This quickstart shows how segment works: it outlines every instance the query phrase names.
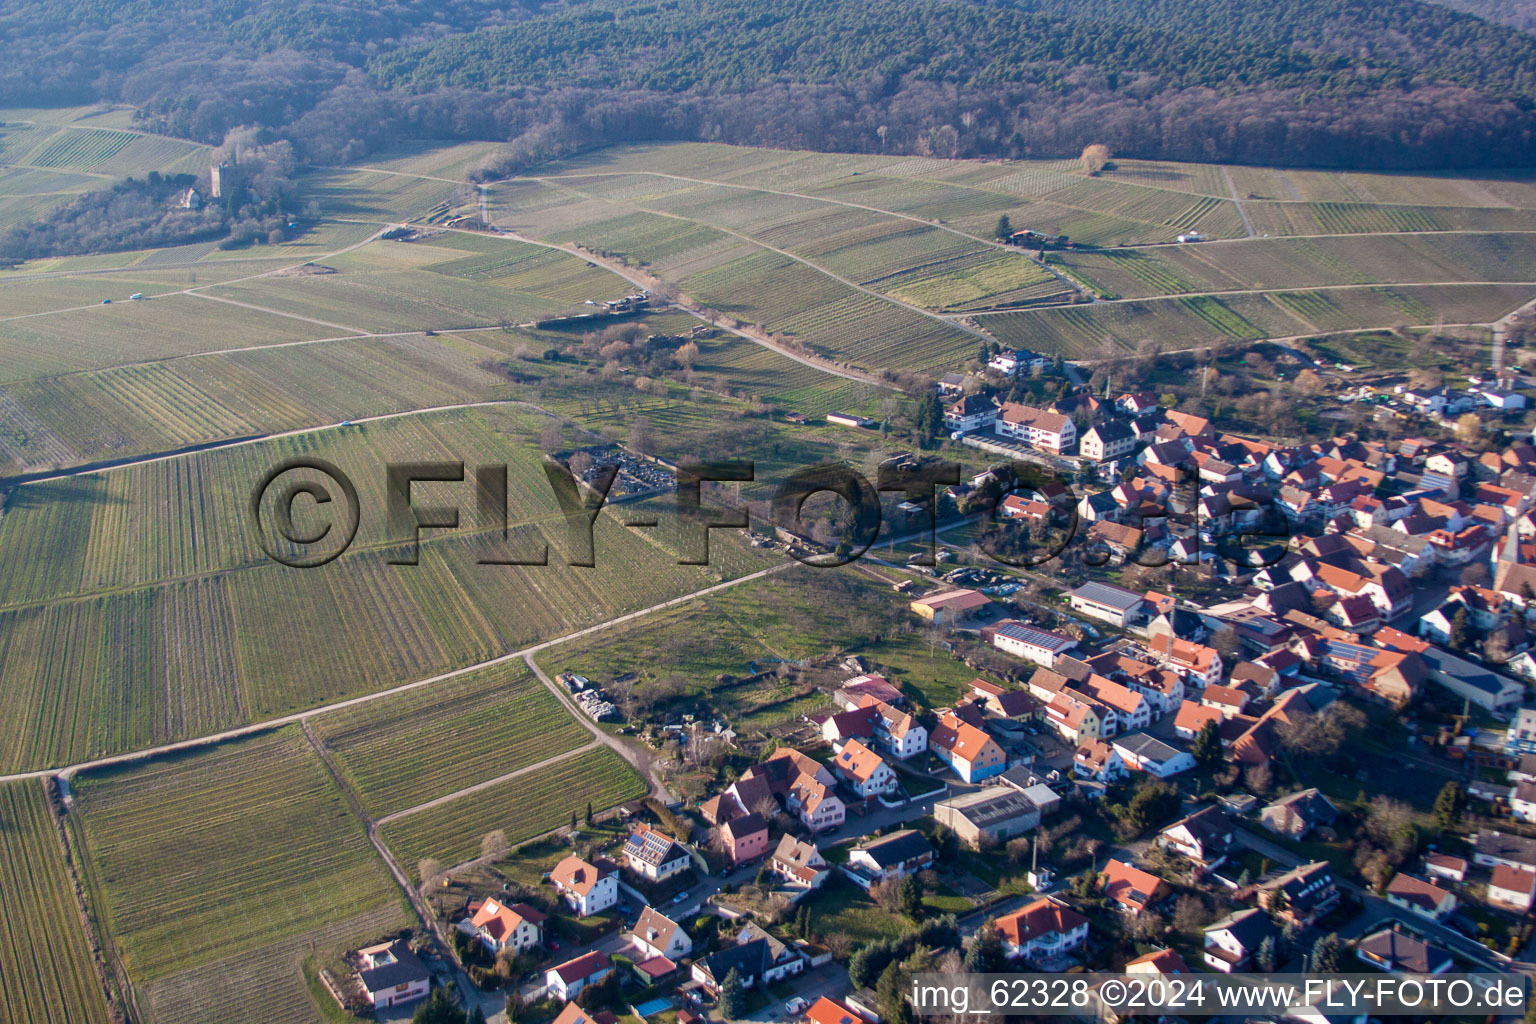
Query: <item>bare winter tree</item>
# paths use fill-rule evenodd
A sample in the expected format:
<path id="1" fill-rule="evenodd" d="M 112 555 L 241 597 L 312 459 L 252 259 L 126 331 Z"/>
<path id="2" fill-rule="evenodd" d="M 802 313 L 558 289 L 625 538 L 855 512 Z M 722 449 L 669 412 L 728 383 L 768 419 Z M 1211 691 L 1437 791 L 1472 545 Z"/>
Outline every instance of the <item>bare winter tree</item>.
<path id="1" fill-rule="evenodd" d="M 498 829 L 487 833 L 483 838 L 481 844 L 481 858 L 492 862 L 500 860 L 506 856 L 510 848 L 505 832 Z"/>

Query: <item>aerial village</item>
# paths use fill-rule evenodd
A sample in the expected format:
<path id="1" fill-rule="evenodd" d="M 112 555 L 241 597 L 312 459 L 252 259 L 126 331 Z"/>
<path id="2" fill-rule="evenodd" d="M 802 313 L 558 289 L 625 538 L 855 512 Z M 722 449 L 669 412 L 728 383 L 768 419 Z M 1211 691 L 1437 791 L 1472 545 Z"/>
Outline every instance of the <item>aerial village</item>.
<path id="1" fill-rule="evenodd" d="M 484 878 L 443 880 L 437 897 L 460 961 L 478 987 L 505 997 L 508 1019 L 607 1024 L 621 1020 L 789 1020 L 849 1024 L 909 1019 L 900 985 L 918 971 L 1038 972 L 1510 971 L 1527 959 L 1536 888 L 1536 670 L 1528 630 L 1536 615 L 1536 445 L 1480 451 L 1451 437 L 1454 416 L 1522 406 L 1529 382 L 1508 373 L 1467 394 L 1405 390 L 1390 402 L 1442 418 L 1445 436 L 1281 446 L 1228 435 L 1143 393 L 1096 397 L 1079 388 L 1052 406 L 1026 406 L 954 373 L 935 386 L 951 440 L 1015 460 L 949 487 L 941 513 L 959 521 L 984 505 L 1030 549 L 1069 523 L 1086 555 L 1019 571 L 911 558 L 899 583 L 906 614 L 953 658 L 986 668 L 948 706 L 930 706 L 863 656 L 834 660 L 824 708 L 732 764 L 694 801 L 643 800 L 597 819 L 574 808 L 569 828 L 518 851 L 495 850 Z M 351 1004 L 381 1010 L 425 997 L 435 970 L 404 938 L 357 952 Z M 590 717 L 615 724 L 623 715 L 597 680 L 569 671 L 559 677 Z M 1002 350 L 988 368 L 1007 376 L 1055 372 L 1043 356 Z M 662 729 L 730 745 L 735 732 L 688 716 Z M 1064 482 L 1020 483 L 1019 463 L 1054 470 Z M 830 414 L 828 424 L 870 430 L 873 422 Z"/>

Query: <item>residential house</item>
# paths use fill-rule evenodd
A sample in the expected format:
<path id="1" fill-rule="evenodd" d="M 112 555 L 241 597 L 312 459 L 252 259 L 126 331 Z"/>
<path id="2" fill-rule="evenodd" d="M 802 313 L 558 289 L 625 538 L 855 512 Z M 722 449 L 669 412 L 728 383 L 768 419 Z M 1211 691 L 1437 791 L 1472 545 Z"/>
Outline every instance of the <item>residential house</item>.
<path id="1" fill-rule="evenodd" d="M 1385 893 L 1387 901 L 1427 918 L 1438 921 L 1454 911 L 1457 901 L 1453 894 L 1429 882 L 1400 872 L 1391 879 Z"/>
<path id="2" fill-rule="evenodd" d="M 523 902 L 508 905 L 491 896 L 474 909 L 469 926 L 493 957 L 507 949 L 519 953 L 537 946 L 543 941 L 542 926 L 547 916 L 535 908 Z"/>
<path id="3" fill-rule="evenodd" d="M 1536 840 L 1496 831 L 1480 831 L 1474 838 L 1473 862 L 1478 865 L 1488 867 L 1503 865 L 1536 869 Z"/>
<path id="4" fill-rule="evenodd" d="M 1191 970 L 1180 954 L 1172 949 L 1163 948 L 1151 951 L 1126 962 L 1122 969 L 1123 973 L 1130 975 L 1140 974 L 1161 975 L 1190 974 Z"/>
<path id="5" fill-rule="evenodd" d="M 568 1002 L 554 1020 L 552 1024 L 619 1024 L 619 1019 L 613 1012 L 603 1011 L 596 1013 L 589 1013 L 574 1002 Z M 678 1019 L 681 1023 L 681 1014 Z"/>
<path id="6" fill-rule="evenodd" d="M 1077 443 L 1076 427 L 1071 418 L 1063 414 L 1011 402 L 1003 404 L 995 423 L 995 431 L 1002 436 L 1024 441 L 1034 447 L 1060 454 Z"/>
<path id="7" fill-rule="evenodd" d="M 613 970 L 613 963 L 607 954 L 599 951 L 592 951 L 545 970 L 546 989 L 551 997 L 563 1000 L 573 1000 L 587 985 L 599 982 Z"/>
<path id="8" fill-rule="evenodd" d="M 1224 668 L 1221 656 L 1216 650 L 1169 634 L 1152 637 L 1148 645 L 1151 653 L 1166 667 L 1177 674 L 1187 682 L 1203 687 L 1219 683 L 1223 676 Z"/>
<path id="9" fill-rule="evenodd" d="M 1132 770 L 1144 772 L 1159 778 L 1165 778 L 1196 768 L 1196 761 L 1189 752 L 1177 749 L 1146 733 L 1138 733 L 1119 737 L 1113 741 L 1114 750 L 1119 754 L 1126 767 Z"/>
<path id="10" fill-rule="evenodd" d="M 1124 761 L 1119 752 L 1109 743 L 1102 740 L 1090 739 L 1075 750 L 1073 764 L 1073 772 L 1080 777 L 1100 782 L 1109 782 L 1124 777 L 1126 769 Z"/>
<path id="11" fill-rule="evenodd" d="M 984 844 L 1001 844 L 1012 838 L 1028 833 L 1038 826 L 1042 812 L 1025 794 L 1006 786 L 991 786 L 982 789 L 948 798 L 936 803 L 933 810 L 935 820 L 949 828 L 968 846 L 978 850 Z"/>
<path id="12" fill-rule="evenodd" d="M 804 1013 L 808 1024 L 867 1024 L 866 1019 L 844 1004 L 826 996 L 822 996 Z"/>
<path id="13" fill-rule="evenodd" d="M 1462 858 L 1440 853 L 1433 853 L 1425 856 L 1425 873 L 1431 877 L 1459 883 L 1465 881 L 1469 866 L 1468 861 Z"/>
<path id="14" fill-rule="evenodd" d="M 1536 782 L 1522 781 L 1515 786 L 1510 796 L 1509 801 L 1512 818 L 1517 821 L 1530 822 L 1536 821 Z"/>
<path id="15" fill-rule="evenodd" d="M 1121 732 L 1143 728 L 1151 724 L 1152 716 L 1151 703 L 1140 694 L 1129 688 L 1094 672 L 1080 684 L 1081 692 L 1115 711 L 1116 732 Z"/>
<path id="16" fill-rule="evenodd" d="M 1080 947 L 1086 942 L 1089 922 L 1085 917 L 1070 908 L 1047 897 L 1042 897 L 1013 912 L 994 919 L 993 923 L 1000 936 L 1006 956 L 1010 959 L 1039 961 L 1060 956 Z"/>
<path id="17" fill-rule="evenodd" d="M 647 906 L 639 916 L 630 935 L 630 943 L 646 957 L 662 956 L 675 962 L 692 954 L 693 945 L 691 938 L 678 923 L 672 920 L 653 907 Z"/>
<path id="18" fill-rule="evenodd" d="M 1198 866 L 1200 874 L 1216 869 L 1225 862 L 1234 845 L 1234 827 L 1226 812 L 1212 804 L 1162 829 L 1156 839 L 1156 844 L 1162 848 L 1183 856 Z"/>
<path id="19" fill-rule="evenodd" d="M 1316 827 L 1332 826 L 1337 817 L 1337 810 L 1315 787 L 1279 798 L 1265 807 L 1260 814 L 1261 823 L 1272 832 L 1295 839 L 1302 839 Z"/>
<path id="20" fill-rule="evenodd" d="M 899 788 L 899 780 L 895 773 L 879 754 L 856 739 L 850 739 L 842 747 L 833 762 L 833 771 L 859 796 L 866 799 L 893 793 Z"/>
<path id="21" fill-rule="evenodd" d="M 670 836 L 651 826 L 643 823 L 635 826 L 623 847 L 623 855 L 627 866 L 641 876 L 651 881 L 665 880 L 687 870 L 692 860 L 688 850 Z"/>
<path id="22" fill-rule="evenodd" d="M 1101 874 L 1103 894 L 1110 905 L 1123 912 L 1136 916 L 1151 908 L 1172 892 L 1166 882 L 1154 875 L 1125 862 L 1115 859 L 1108 859 Z"/>
<path id="23" fill-rule="evenodd" d="M 1041 704 L 1031 693 L 1024 690 L 1008 690 L 979 678 L 971 682 L 972 692 L 990 714 L 1013 721 L 1025 721 L 1040 718 Z"/>
<path id="24" fill-rule="evenodd" d="M 1268 881 L 1259 883 L 1258 903 L 1276 919 L 1303 927 L 1308 926 L 1337 906 L 1341 897 L 1341 890 L 1328 862 L 1318 861 L 1296 867 Z"/>
<path id="25" fill-rule="evenodd" d="M 991 397 L 979 393 L 964 395 L 944 407 L 944 426 L 951 431 L 968 432 L 992 426 L 998 417 L 999 410 Z"/>
<path id="26" fill-rule="evenodd" d="M 1491 905 L 1507 910 L 1523 913 L 1530 911 L 1536 898 L 1536 870 L 1499 865 L 1493 868 L 1487 890 L 1487 900 Z"/>
<path id="27" fill-rule="evenodd" d="M 616 867 L 609 861 L 599 858 L 596 864 L 590 863 L 572 854 L 561 860 L 551 872 L 550 881 L 580 917 L 596 914 L 616 905 L 618 897 L 618 876 Z"/>
<path id="28" fill-rule="evenodd" d="M 1262 909 L 1248 908 L 1235 911 L 1207 927 L 1204 932 L 1203 959 L 1206 965 L 1222 973 L 1241 972 L 1248 966 L 1251 958 L 1266 938 L 1278 938 L 1279 929 Z"/>
<path id="29" fill-rule="evenodd" d="M 1120 421 L 1109 421 L 1090 428 L 1081 438 L 1079 452 L 1082 457 L 1096 461 L 1108 461 L 1128 454 L 1135 448 L 1137 437 L 1134 431 L 1126 424 Z"/>
<path id="30" fill-rule="evenodd" d="M 805 959 L 798 951 L 770 935 L 754 923 L 750 923 L 743 927 L 731 943 L 696 961 L 691 967 L 691 975 L 709 996 L 714 997 L 728 974 L 733 970 L 737 972 L 745 989 L 762 984 L 771 984 L 791 975 L 800 973 L 805 968 Z"/>
<path id="31" fill-rule="evenodd" d="M 1073 692 L 1064 690 L 1051 698 L 1045 709 L 1045 721 L 1069 744 L 1080 745 L 1105 736 L 1113 736 L 1115 729 L 1115 718 L 1113 710 L 1098 702 L 1073 695 Z"/>
<path id="32" fill-rule="evenodd" d="M 1185 699 L 1180 705 L 1174 721 L 1174 731 L 1178 737 L 1191 741 L 1195 739 L 1208 723 L 1214 722 L 1219 727 L 1226 717 L 1221 708 Z"/>
<path id="33" fill-rule="evenodd" d="M 767 823 L 754 811 L 746 815 L 732 819 L 720 827 L 720 837 L 733 866 L 743 864 L 767 854 L 769 830 Z"/>
<path id="34" fill-rule="evenodd" d="M 429 994 L 431 974 L 425 964 L 403 938 L 358 950 L 359 965 L 358 977 L 369 1005 L 377 1010 L 398 1006 L 424 998 Z"/>
<path id="35" fill-rule="evenodd" d="M 873 738 L 880 749 L 899 759 L 907 759 L 926 750 L 928 746 L 928 730 L 910 714 L 872 696 L 863 694 L 860 698 L 862 708 L 872 711 L 874 715 L 872 720 Z"/>
<path id="36" fill-rule="evenodd" d="M 1241 688 L 1217 684 L 1206 686 L 1200 695 L 1200 706 L 1216 711 L 1222 720 L 1230 719 L 1242 714 L 1249 702 L 1251 696 Z"/>
<path id="37" fill-rule="evenodd" d="M 1085 538 L 1090 547 L 1108 552 L 1109 564 L 1118 565 L 1123 563 L 1140 549 L 1146 536 L 1144 530 L 1126 524 L 1103 520 L 1091 524 L 1086 533 Z"/>
<path id="38" fill-rule="evenodd" d="M 1046 502 L 1025 497 L 1015 494 L 1011 494 L 1004 497 L 998 507 L 999 516 L 1004 519 L 1021 520 L 1030 523 L 1038 522 L 1049 523 L 1052 517 L 1052 506 Z"/>
<path id="39" fill-rule="evenodd" d="M 799 774 L 786 793 L 786 805 L 799 819 L 803 825 L 815 833 L 838 827 L 846 820 L 846 807 L 830 785 L 811 775 Z"/>
<path id="40" fill-rule="evenodd" d="M 853 848 L 844 867 L 845 874 L 859 887 L 867 890 L 876 883 L 894 878 L 900 879 L 933 866 L 935 852 L 924 836 L 915 830 L 905 829 L 863 843 Z"/>
<path id="41" fill-rule="evenodd" d="M 1421 974 L 1441 974 L 1453 969 L 1454 961 L 1450 953 L 1394 926 L 1374 933 L 1359 940 L 1356 946 L 1356 958 L 1390 973 Z"/>
<path id="42" fill-rule="evenodd" d="M 945 712 L 929 736 L 929 749 L 967 782 L 977 782 L 1002 773 L 1007 767 L 1007 759 L 1002 749 L 984 730 L 963 721 L 953 713 Z"/>
<path id="43" fill-rule="evenodd" d="M 807 890 L 819 888 L 829 873 L 828 863 L 815 845 L 786 834 L 780 840 L 769 860 L 770 872 L 788 886 Z"/>

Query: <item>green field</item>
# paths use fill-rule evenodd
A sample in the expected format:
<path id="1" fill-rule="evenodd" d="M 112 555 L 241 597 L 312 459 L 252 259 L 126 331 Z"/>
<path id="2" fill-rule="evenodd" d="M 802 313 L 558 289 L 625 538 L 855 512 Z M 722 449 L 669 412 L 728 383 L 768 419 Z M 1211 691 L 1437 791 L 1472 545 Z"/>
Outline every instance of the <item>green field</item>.
<path id="1" fill-rule="evenodd" d="M 0 527 L 5 573 L 0 583 L 0 670 L 10 683 L 0 695 L 0 758 L 13 765 L 56 764 L 183 738 L 388 687 L 469 665 L 772 563 L 726 535 L 715 536 L 709 567 L 685 566 L 665 541 L 622 526 L 613 511 L 598 517 L 594 568 L 567 565 L 567 536 L 536 521 L 557 516 L 530 434 L 544 418 L 524 411 L 495 409 L 440 414 L 229 449 L 17 489 Z M 445 459 L 508 465 L 513 544 L 548 542 L 552 555 L 546 566 L 479 566 L 488 540 L 469 517 L 463 533 L 428 534 L 417 566 L 387 564 L 404 554 L 384 523 L 383 461 Z M 357 480 L 364 517 L 357 541 L 343 557 L 320 569 L 294 570 L 268 561 L 254 542 L 245 502 L 262 472 L 282 458 L 304 452 L 332 459 Z M 457 498 L 473 516 L 472 483 L 435 493 Z"/>
<path id="2" fill-rule="evenodd" d="M 519 660 L 466 674 L 442 683 L 315 718 L 313 726 L 371 815 L 393 813 L 518 770 L 586 743 L 592 737 Z"/>
<path id="3" fill-rule="evenodd" d="M 595 813 L 645 794 L 647 784 L 621 756 L 605 747 L 577 753 L 546 768 L 382 825 L 379 835 L 403 866 L 413 873 L 420 859 L 431 858 L 449 867 L 479 856 L 482 839 L 491 831 L 502 831 L 513 845 L 568 824 L 573 816 L 583 816 L 589 802 Z"/>
<path id="4" fill-rule="evenodd" d="M 95 1024 L 108 1020 L 107 1006 L 85 933 L 73 883 L 64 861 L 65 852 L 42 782 L 31 780 L 0 785 L 0 904 L 5 924 L 0 934 L 0 1002 L 5 1008 L 7 1021 L 17 1024 Z"/>
<path id="5" fill-rule="evenodd" d="M 282 1012 L 284 991 L 304 993 L 294 944 L 314 934 L 351 930 L 344 941 L 361 941 L 404 923 L 400 895 L 325 770 L 295 727 L 148 764 L 76 776 L 74 783 L 98 915 L 113 936 L 116 950 L 133 983 L 153 989 L 151 1020 L 248 1020 L 240 1006 L 222 1005 L 217 994 L 197 985 L 175 985 L 188 972 L 218 964 L 227 972 L 237 963 L 241 983 L 249 989 L 274 990 L 275 1017 L 263 1001 L 263 1020 L 306 1019 Z"/>

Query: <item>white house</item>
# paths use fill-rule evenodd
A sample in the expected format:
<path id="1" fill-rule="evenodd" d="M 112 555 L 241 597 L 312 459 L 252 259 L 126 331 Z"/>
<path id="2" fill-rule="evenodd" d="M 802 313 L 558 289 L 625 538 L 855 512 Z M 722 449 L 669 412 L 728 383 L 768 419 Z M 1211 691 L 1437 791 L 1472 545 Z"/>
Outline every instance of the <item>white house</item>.
<path id="1" fill-rule="evenodd" d="M 992 425 L 996 421 L 999 411 L 995 403 L 988 397 L 977 393 L 960 397 L 946 407 L 944 413 L 944 424 L 949 430 L 968 432 Z"/>
<path id="2" fill-rule="evenodd" d="M 1076 428 L 1071 418 L 1063 414 L 1011 402 L 1004 404 L 996 421 L 996 431 L 1001 435 L 1026 442 L 1034 447 L 1054 452 L 1058 454 L 1077 443 Z"/>
<path id="3" fill-rule="evenodd" d="M 618 898 L 618 873 L 613 864 L 601 859 L 594 865 L 572 854 L 558 863 L 551 873 L 550 881 L 577 913 L 583 917 L 598 913 L 615 905 Z"/>
<path id="4" fill-rule="evenodd" d="M 638 874 L 652 881 L 664 880 L 688 869 L 691 863 L 691 857 L 687 849 L 664 833 L 646 824 L 636 826 L 624 844 L 623 851 L 627 866 Z"/>
<path id="5" fill-rule="evenodd" d="M 993 922 L 1001 938 L 1005 955 L 1011 959 L 1040 960 L 1061 955 L 1080 947 L 1086 942 L 1089 921 L 1079 913 L 1048 898 L 1041 898 L 1012 913 L 998 917 Z"/>
<path id="6" fill-rule="evenodd" d="M 545 971 L 546 989 L 551 996 L 564 1000 L 573 1000 L 586 985 L 600 981 L 614 969 L 608 954 L 598 951 L 593 951 L 550 968 Z"/>
<path id="7" fill-rule="evenodd" d="M 1118 458 L 1131 452 L 1135 447 L 1137 440 L 1135 432 L 1126 424 L 1116 421 L 1112 421 L 1092 427 L 1083 434 L 1080 444 L 1080 454 L 1085 458 L 1097 461 L 1106 461 Z"/>
<path id="8" fill-rule="evenodd" d="M 493 957 L 506 949 L 521 952 L 540 944 L 542 940 L 542 925 L 547 916 L 526 903 L 506 904 L 492 897 L 485 900 L 470 919 L 470 927 Z"/>
<path id="9" fill-rule="evenodd" d="M 1223 973 L 1241 971 L 1266 938 L 1277 937 L 1280 931 L 1266 912 L 1256 907 L 1236 911 L 1207 927 L 1204 933 L 1203 959 L 1207 966 Z"/>
<path id="10" fill-rule="evenodd" d="M 424 998 L 429 994 L 431 976 L 429 970 L 405 940 L 398 939 L 357 951 L 360 961 L 358 976 L 369 1004 L 377 1009 L 389 1008 Z"/>
<path id="11" fill-rule="evenodd" d="M 1410 875 L 1399 873 L 1389 882 L 1385 895 L 1388 902 L 1433 920 L 1440 920 L 1454 911 L 1457 901 L 1453 894 L 1433 884 Z"/>
<path id="12" fill-rule="evenodd" d="M 1522 781 L 1516 785 L 1510 797 L 1511 817 L 1515 820 L 1525 822 L 1536 822 L 1536 782 Z"/>
<path id="13" fill-rule="evenodd" d="M 1146 733 L 1138 733 L 1119 737 L 1113 741 L 1113 746 L 1128 768 L 1147 773 L 1159 778 L 1166 778 L 1196 768 L 1196 761 L 1189 752 L 1177 749 Z"/>
<path id="14" fill-rule="evenodd" d="M 662 956 L 675 962 L 691 954 L 693 947 L 691 939 L 678 923 L 671 920 L 653 907 L 647 906 L 641 913 L 630 935 L 630 943 L 646 957 Z"/>
<path id="15" fill-rule="evenodd" d="M 866 890 L 878 882 L 903 878 L 934 866 L 935 851 L 920 832 L 906 829 L 869 841 L 851 850 L 843 872 L 857 885 Z"/>
<path id="16" fill-rule="evenodd" d="M 892 793 L 899 787 L 899 781 L 895 773 L 876 752 L 856 739 L 850 739 L 842 747 L 833 762 L 833 769 L 860 797 L 869 798 Z"/>

